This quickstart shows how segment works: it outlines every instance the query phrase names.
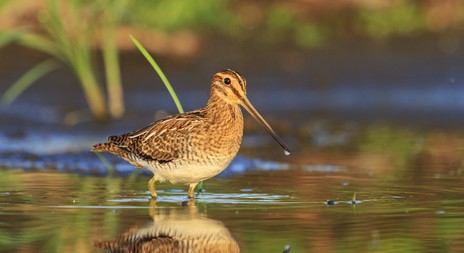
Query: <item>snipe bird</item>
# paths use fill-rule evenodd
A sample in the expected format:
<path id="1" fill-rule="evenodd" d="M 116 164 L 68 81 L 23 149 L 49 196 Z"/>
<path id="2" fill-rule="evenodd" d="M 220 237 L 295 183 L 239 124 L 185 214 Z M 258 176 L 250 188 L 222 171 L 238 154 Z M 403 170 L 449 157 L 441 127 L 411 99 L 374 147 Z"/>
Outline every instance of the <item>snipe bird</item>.
<path id="1" fill-rule="evenodd" d="M 174 115 L 157 121 L 141 129 L 125 134 L 108 137 L 107 142 L 93 145 L 93 151 L 100 152 L 110 152 L 122 158 L 137 168 L 145 167 L 154 173 L 154 177 L 148 181 L 148 187 L 153 198 L 157 198 L 155 187 L 155 181 L 167 182 L 189 184 L 188 197 L 193 200 L 195 187 L 200 181 L 208 179 L 218 174 L 226 168 L 237 154 L 242 140 L 243 132 L 243 116 L 239 106 L 242 106 L 254 117 L 281 146 L 286 154 L 290 153 L 289 148 L 255 109 L 247 98 L 246 93 L 246 79 L 233 70 L 228 69 L 216 73 L 211 82 L 210 98 L 204 108 L 185 113 Z"/>

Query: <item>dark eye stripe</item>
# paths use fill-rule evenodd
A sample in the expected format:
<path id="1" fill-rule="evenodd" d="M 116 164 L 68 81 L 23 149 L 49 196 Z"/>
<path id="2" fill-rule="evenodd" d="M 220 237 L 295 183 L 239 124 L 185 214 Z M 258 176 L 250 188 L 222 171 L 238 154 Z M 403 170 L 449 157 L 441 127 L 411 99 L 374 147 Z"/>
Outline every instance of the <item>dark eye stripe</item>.
<path id="1" fill-rule="evenodd" d="M 229 69 L 227 70 L 229 71 L 233 74 L 234 74 L 240 85 L 243 90 L 245 90 L 245 82 L 244 78 L 237 72 Z"/>
<path id="2" fill-rule="evenodd" d="M 235 94 L 237 98 L 241 98 L 241 97 L 238 91 L 234 88 L 231 89 L 234 94 Z"/>

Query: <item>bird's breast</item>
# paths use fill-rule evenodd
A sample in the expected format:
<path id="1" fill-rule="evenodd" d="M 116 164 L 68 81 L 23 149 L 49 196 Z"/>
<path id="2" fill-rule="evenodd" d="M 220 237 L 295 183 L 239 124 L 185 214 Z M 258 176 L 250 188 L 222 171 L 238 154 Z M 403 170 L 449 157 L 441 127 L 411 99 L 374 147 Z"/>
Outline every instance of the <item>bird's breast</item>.
<path id="1" fill-rule="evenodd" d="M 235 157 L 240 147 L 243 135 L 243 116 L 238 106 L 232 106 L 226 110 L 220 111 L 215 115 L 209 119 L 209 124 L 205 124 L 203 132 L 203 138 L 198 138 L 204 140 L 204 145 L 198 145 L 199 149 L 203 151 L 210 156 L 217 157 L 222 157 L 225 159 L 229 159 Z"/>

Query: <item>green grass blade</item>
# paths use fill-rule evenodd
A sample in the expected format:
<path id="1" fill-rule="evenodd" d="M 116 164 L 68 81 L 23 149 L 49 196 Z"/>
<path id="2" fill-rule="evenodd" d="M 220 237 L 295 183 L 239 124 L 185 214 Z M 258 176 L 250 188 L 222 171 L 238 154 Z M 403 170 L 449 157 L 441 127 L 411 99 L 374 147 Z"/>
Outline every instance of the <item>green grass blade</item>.
<path id="1" fill-rule="evenodd" d="M 136 46 L 155 70 L 161 79 L 168 90 L 174 101 L 178 110 L 180 113 L 184 113 L 184 111 L 180 102 L 174 90 L 168 80 L 159 66 L 144 47 L 131 35 L 129 35 L 131 39 Z"/>
<path id="2" fill-rule="evenodd" d="M 202 194 L 203 190 L 202 192 L 203 188 L 203 181 L 200 181 L 196 187 L 195 189 L 196 195 Z"/>
<path id="3" fill-rule="evenodd" d="M 106 77 L 106 81 L 108 96 L 108 105 L 110 114 L 114 118 L 119 118 L 123 116 L 125 110 L 124 101 L 124 93 L 121 78 L 118 49 L 113 36 L 108 35 L 109 31 L 105 31 L 106 37 L 102 38 L 102 42 L 103 48 L 102 52 Z"/>
<path id="4" fill-rule="evenodd" d="M 41 51 L 57 58 L 65 62 L 65 60 L 60 52 L 59 47 L 59 46 L 47 37 L 43 35 L 37 34 L 35 34 L 31 32 L 27 32 L 27 33 L 20 34 L 22 35 L 18 38 L 18 43 L 23 46 Z"/>
<path id="5" fill-rule="evenodd" d="M 105 20 L 102 25 L 101 29 L 102 39 L 101 37 L 103 59 L 106 77 L 106 83 L 108 95 L 108 106 L 110 114 L 114 118 L 121 118 L 125 112 L 123 86 L 122 86 L 118 47 L 115 39 L 117 26 L 117 19 L 114 12 L 107 11 Z"/>
<path id="6" fill-rule="evenodd" d="M 22 76 L 13 84 L 7 90 L 2 97 L 2 102 L 6 104 L 10 104 L 26 89 L 33 83 L 43 76 L 56 69 L 61 66 L 56 60 L 50 59 L 42 62 L 37 65 L 31 69 Z"/>
<path id="7" fill-rule="evenodd" d="M 8 31 L 0 32 L 0 48 L 1 48 L 13 42 L 17 41 L 20 37 L 22 33 L 22 31 L 18 29 L 19 30 L 13 31 Z"/>

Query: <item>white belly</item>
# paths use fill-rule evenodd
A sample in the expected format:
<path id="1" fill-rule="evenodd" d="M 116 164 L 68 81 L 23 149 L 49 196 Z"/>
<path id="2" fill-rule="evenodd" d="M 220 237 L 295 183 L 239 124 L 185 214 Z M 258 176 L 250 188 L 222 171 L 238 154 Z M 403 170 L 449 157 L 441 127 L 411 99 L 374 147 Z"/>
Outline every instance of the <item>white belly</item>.
<path id="1" fill-rule="evenodd" d="M 211 178 L 215 176 L 221 172 L 228 166 L 232 159 L 224 159 L 221 161 L 217 161 L 212 163 L 206 164 L 205 163 L 199 164 L 200 163 L 183 162 L 160 164 L 145 163 L 139 163 L 154 173 L 155 177 L 157 181 L 168 181 L 172 183 L 181 183 L 185 184 L 196 183 Z"/>

